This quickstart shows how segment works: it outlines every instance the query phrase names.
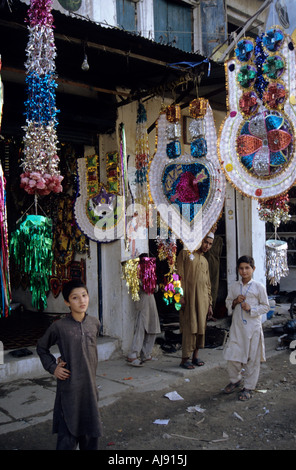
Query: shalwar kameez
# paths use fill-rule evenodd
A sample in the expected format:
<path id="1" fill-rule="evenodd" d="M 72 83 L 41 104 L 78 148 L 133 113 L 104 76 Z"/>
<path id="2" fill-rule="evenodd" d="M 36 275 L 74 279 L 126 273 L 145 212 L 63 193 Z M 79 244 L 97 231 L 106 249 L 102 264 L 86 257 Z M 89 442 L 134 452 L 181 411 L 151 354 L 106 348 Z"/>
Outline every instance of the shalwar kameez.
<path id="1" fill-rule="evenodd" d="M 77 321 L 70 315 L 54 322 L 37 342 L 37 351 L 43 366 L 49 373 L 53 374 L 57 366 L 56 358 L 50 351 L 51 346 L 58 344 L 62 362 L 64 361 L 71 374 L 67 380 L 57 380 L 57 389 L 53 417 L 53 433 L 59 433 L 57 449 L 64 449 L 63 439 L 69 441 L 72 436 L 74 450 L 78 441 L 81 447 L 94 450 L 97 446 L 97 439 L 102 433 L 102 428 L 98 406 L 98 392 L 96 382 L 96 371 L 98 363 L 97 344 L 97 338 L 99 334 L 100 323 L 96 318 L 86 314 L 82 321 Z"/>
<path id="2" fill-rule="evenodd" d="M 149 294 L 145 293 L 141 288 L 139 295 L 141 299 L 135 303 L 136 311 L 136 318 L 134 335 L 130 351 L 127 358 L 132 361 L 140 357 L 142 361 L 150 359 L 157 334 L 161 332 L 158 312 L 154 295 L 153 293 Z"/>
<path id="3" fill-rule="evenodd" d="M 211 286 L 208 263 L 203 253 L 199 251 L 195 251 L 191 256 L 189 252 L 183 249 L 180 252 L 177 258 L 176 269 L 181 279 L 181 283 L 183 290 L 185 303 L 185 307 L 180 312 L 180 330 L 182 333 L 182 358 L 189 358 L 195 349 L 203 348 L 205 343 L 206 321 L 209 308 L 212 303 L 211 290 Z"/>
<path id="4" fill-rule="evenodd" d="M 238 382 L 242 379 L 242 369 L 244 369 L 244 385 L 246 389 L 251 390 L 255 389 L 259 377 L 260 367 L 260 362 L 265 362 L 265 349 L 262 325 L 262 315 L 269 311 L 269 304 L 266 289 L 262 284 L 252 279 L 248 283 L 244 284 L 241 280 L 237 281 L 230 287 L 228 295 L 226 299 L 226 305 L 229 315 L 232 315 L 232 322 L 228 340 L 224 352 L 224 357 L 227 361 L 230 382 L 234 384 Z M 243 310 L 241 304 L 237 304 L 234 309 L 232 308 L 233 302 L 240 294 L 246 297 L 245 302 L 250 305 L 250 313 Z"/>

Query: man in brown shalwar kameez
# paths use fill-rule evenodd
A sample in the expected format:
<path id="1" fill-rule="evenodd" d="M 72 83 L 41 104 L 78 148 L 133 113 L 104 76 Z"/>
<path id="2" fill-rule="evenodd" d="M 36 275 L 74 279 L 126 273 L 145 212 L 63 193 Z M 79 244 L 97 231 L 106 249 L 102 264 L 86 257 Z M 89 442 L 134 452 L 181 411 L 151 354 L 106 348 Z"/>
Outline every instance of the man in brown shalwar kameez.
<path id="1" fill-rule="evenodd" d="M 212 246 L 214 235 L 211 233 L 206 236 L 198 250 L 191 254 L 187 251 L 182 249 L 177 258 L 177 272 L 181 279 L 181 283 L 183 290 L 183 306 L 180 312 L 180 328 L 182 335 L 182 358 L 180 366 L 186 369 L 194 369 L 195 365 L 200 366 L 205 363 L 198 358 L 199 349 L 204 347 L 206 326 L 207 317 L 212 317 L 212 309 L 211 286 L 208 263 L 204 255 Z M 192 355 L 192 362 L 188 361 Z"/>
<path id="2" fill-rule="evenodd" d="M 66 305 L 70 307 L 71 313 L 65 317 L 53 323 L 38 341 L 37 352 L 44 368 L 57 378 L 57 389 L 53 417 L 53 432 L 58 434 L 56 450 L 75 450 L 79 443 L 80 450 L 98 450 L 98 438 L 103 433 L 98 408 L 98 394 L 96 382 L 96 371 L 98 362 L 97 347 L 97 338 L 99 334 L 100 324 L 98 319 L 86 314 L 89 301 L 88 292 L 82 281 L 74 280 L 67 283 L 63 288 L 63 294 Z M 49 352 L 54 343 L 58 345 L 61 356 L 57 362 L 55 356 Z"/>

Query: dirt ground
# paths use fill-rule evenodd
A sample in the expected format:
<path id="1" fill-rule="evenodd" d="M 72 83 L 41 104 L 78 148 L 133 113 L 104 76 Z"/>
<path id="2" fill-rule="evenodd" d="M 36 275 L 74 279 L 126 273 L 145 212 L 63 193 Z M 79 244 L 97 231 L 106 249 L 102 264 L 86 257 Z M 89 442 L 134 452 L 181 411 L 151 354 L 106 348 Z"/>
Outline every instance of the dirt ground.
<path id="1" fill-rule="evenodd" d="M 227 382 L 227 374 L 225 369 L 221 368 L 205 371 L 186 380 L 183 378 L 171 389 L 146 393 L 130 392 L 114 403 L 101 409 L 101 415 L 105 434 L 100 440 L 100 448 L 114 455 L 114 451 L 131 451 L 135 450 L 172 451 L 177 452 L 199 450 L 296 450 L 296 396 L 296 365 L 290 362 L 290 350 L 284 350 L 263 364 L 256 392 L 250 400 L 245 402 L 238 401 L 236 393 L 227 396 L 221 391 Z M 51 433 L 51 421 L 30 427 L 25 430 L 0 436 L 0 450 L 54 450 L 56 439 Z M 183 400 L 172 401 L 163 395 L 176 390 Z M 168 425 L 153 423 L 157 419 L 169 419 Z M 204 411 L 189 412 L 188 408 L 197 405 Z"/>

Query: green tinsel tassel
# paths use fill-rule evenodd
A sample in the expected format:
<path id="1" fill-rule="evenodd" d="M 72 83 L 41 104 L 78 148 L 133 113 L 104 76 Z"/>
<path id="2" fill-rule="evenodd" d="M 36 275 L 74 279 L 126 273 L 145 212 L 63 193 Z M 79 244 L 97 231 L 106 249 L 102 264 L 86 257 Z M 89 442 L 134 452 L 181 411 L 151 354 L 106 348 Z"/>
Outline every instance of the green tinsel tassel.
<path id="1" fill-rule="evenodd" d="M 45 217 L 37 215 L 28 215 L 24 221 L 18 225 L 15 232 L 11 236 L 11 240 L 10 244 L 11 254 L 14 258 L 16 263 L 22 272 L 29 274 L 30 280 L 30 288 L 32 295 L 32 306 L 39 310 L 44 310 L 47 306 L 47 293 L 49 290 L 49 278 L 52 273 L 52 262 L 53 258 L 52 245 L 52 220 Z"/>

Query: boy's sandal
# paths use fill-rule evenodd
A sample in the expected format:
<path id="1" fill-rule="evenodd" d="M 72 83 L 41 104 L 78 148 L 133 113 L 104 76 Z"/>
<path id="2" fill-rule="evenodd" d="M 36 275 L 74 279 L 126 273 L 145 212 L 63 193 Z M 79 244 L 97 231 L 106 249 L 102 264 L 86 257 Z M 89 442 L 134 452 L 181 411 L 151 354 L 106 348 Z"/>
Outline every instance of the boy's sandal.
<path id="1" fill-rule="evenodd" d="M 241 380 L 235 383 L 229 383 L 224 389 L 224 393 L 229 394 L 233 393 L 237 387 L 239 387 L 241 384 Z"/>
<path id="2" fill-rule="evenodd" d="M 192 359 L 192 364 L 201 367 L 199 366 L 203 366 L 205 364 L 204 361 L 200 360 L 202 359 L 196 358 L 194 359 Z"/>
<path id="3" fill-rule="evenodd" d="M 245 389 L 245 388 L 239 393 L 238 398 L 240 401 L 244 401 L 249 399 L 252 398 L 252 391 L 248 389 Z"/>
<path id="4" fill-rule="evenodd" d="M 143 367 L 143 363 L 138 359 L 127 359 L 128 364 L 135 367 Z"/>
<path id="5" fill-rule="evenodd" d="M 189 361 L 185 361 L 187 362 L 182 362 L 180 363 L 180 367 L 181 367 L 188 370 L 193 369 L 195 369 L 194 365 Z"/>

